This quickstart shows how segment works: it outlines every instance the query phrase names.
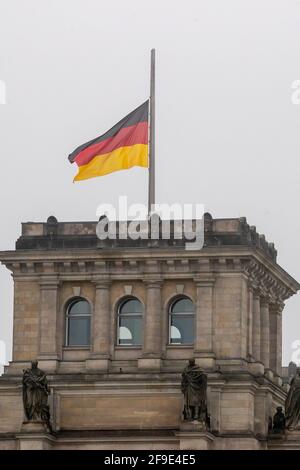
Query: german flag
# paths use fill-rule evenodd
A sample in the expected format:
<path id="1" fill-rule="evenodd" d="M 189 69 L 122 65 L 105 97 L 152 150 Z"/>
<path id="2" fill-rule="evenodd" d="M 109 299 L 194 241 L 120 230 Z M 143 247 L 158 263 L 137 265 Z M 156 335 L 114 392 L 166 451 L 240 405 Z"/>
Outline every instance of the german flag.
<path id="1" fill-rule="evenodd" d="M 147 101 L 130 113 L 104 134 L 76 148 L 68 157 L 71 163 L 76 162 L 79 168 L 78 174 L 74 177 L 74 182 L 108 174 L 119 170 L 128 169 L 135 166 L 148 167 L 148 108 L 149 102 Z"/>

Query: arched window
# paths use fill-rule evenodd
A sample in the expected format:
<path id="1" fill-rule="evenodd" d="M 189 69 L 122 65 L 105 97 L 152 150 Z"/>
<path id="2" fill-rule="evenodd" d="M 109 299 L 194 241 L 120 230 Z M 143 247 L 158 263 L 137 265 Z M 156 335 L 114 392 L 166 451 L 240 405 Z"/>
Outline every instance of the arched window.
<path id="1" fill-rule="evenodd" d="M 90 336 L 91 314 L 90 304 L 85 299 L 81 298 L 76 298 L 69 303 L 66 314 L 66 344 L 69 346 L 86 346 L 90 345 Z"/>
<path id="2" fill-rule="evenodd" d="M 143 312 L 143 308 L 142 304 L 138 299 L 134 298 L 128 298 L 120 304 L 118 311 L 118 345 L 142 345 L 142 334 Z"/>
<path id="3" fill-rule="evenodd" d="M 190 299 L 185 297 L 181 297 L 173 302 L 171 305 L 169 313 L 170 320 L 169 321 L 169 340 L 170 344 L 193 344 L 194 340 L 194 316 L 195 308 L 193 303 Z"/>

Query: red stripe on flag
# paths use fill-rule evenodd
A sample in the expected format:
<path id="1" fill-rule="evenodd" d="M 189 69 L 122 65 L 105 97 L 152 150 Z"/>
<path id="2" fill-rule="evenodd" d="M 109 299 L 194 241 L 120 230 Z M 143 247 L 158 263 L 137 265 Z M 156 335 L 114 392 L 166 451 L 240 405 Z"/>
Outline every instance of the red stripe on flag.
<path id="1" fill-rule="evenodd" d="M 97 155 L 106 154 L 111 152 L 121 147 L 127 146 L 131 146 L 137 144 L 148 144 L 148 123 L 146 120 L 145 122 L 141 122 L 135 125 L 122 128 L 120 130 L 116 135 L 98 143 L 90 146 L 82 151 L 76 156 L 75 161 L 79 167 L 87 164 Z"/>

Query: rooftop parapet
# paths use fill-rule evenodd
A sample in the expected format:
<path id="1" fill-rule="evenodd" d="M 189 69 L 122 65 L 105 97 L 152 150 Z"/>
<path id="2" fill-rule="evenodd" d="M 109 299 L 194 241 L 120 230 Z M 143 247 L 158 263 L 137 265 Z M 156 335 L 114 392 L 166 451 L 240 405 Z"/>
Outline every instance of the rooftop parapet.
<path id="1" fill-rule="evenodd" d="M 190 241 L 185 238 L 177 239 L 174 236 L 174 221 L 170 221 L 170 237 L 167 239 L 159 238 L 158 240 L 144 239 L 132 240 L 131 238 L 123 239 L 112 239 L 101 240 L 97 237 L 96 230 L 98 222 L 94 221 L 88 222 L 58 222 L 54 216 L 50 216 L 46 222 L 30 222 L 22 223 L 22 234 L 16 243 L 16 250 L 50 250 L 79 249 L 93 249 L 97 248 L 101 249 L 142 248 L 156 248 L 184 249 L 185 243 Z M 277 253 L 273 243 L 267 242 L 264 235 L 257 233 L 255 226 L 249 226 L 245 217 L 239 218 L 213 219 L 209 213 L 205 213 L 203 218 L 204 226 L 204 246 L 246 246 L 259 248 L 269 257 L 275 262 L 276 261 Z M 117 222 L 117 233 L 118 235 L 119 227 L 119 223 Z"/>

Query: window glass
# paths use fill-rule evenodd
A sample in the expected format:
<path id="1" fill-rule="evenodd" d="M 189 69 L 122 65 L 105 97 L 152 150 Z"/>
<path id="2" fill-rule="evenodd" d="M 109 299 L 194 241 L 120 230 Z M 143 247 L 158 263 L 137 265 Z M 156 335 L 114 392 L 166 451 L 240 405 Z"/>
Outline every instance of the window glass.
<path id="1" fill-rule="evenodd" d="M 80 301 L 76 301 L 71 304 L 69 310 L 69 314 L 75 315 L 90 314 L 90 307 L 89 303 L 85 300 L 78 300 Z"/>
<path id="2" fill-rule="evenodd" d="M 68 342 L 68 345 L 88 346 L 90 343 L 90 317 L 83 318 L 79 318 L 73 317 L 75 318 L 69 318 Z"/>
<path id="3" fill-rule="evenodd" d="M 69 346 L 88 346 L 90 342 L 91 316 L 89 303 L 83 299 L 78 299 L 71 302 L 67 310 L 66 328 L 67 328 L 66 334 L 67 344 Z"/>
<path id="4" fill-rule="evenodd" d="M 142 310 L 143 310 L 141 302 L 137 299 L 129 299 L 122 303 L 119 309 L 118 316 L 118 345 L 142 345 L 142 333 L 143 319 Z"/>
<path id="5" fill-rule="evenodd" d="M 194 340 L 194 312 L 195 310 L 193 302 L 187 298 L 181 298 L 173 303 L 170 310 L 170 344 L 193 344 Z"/>

